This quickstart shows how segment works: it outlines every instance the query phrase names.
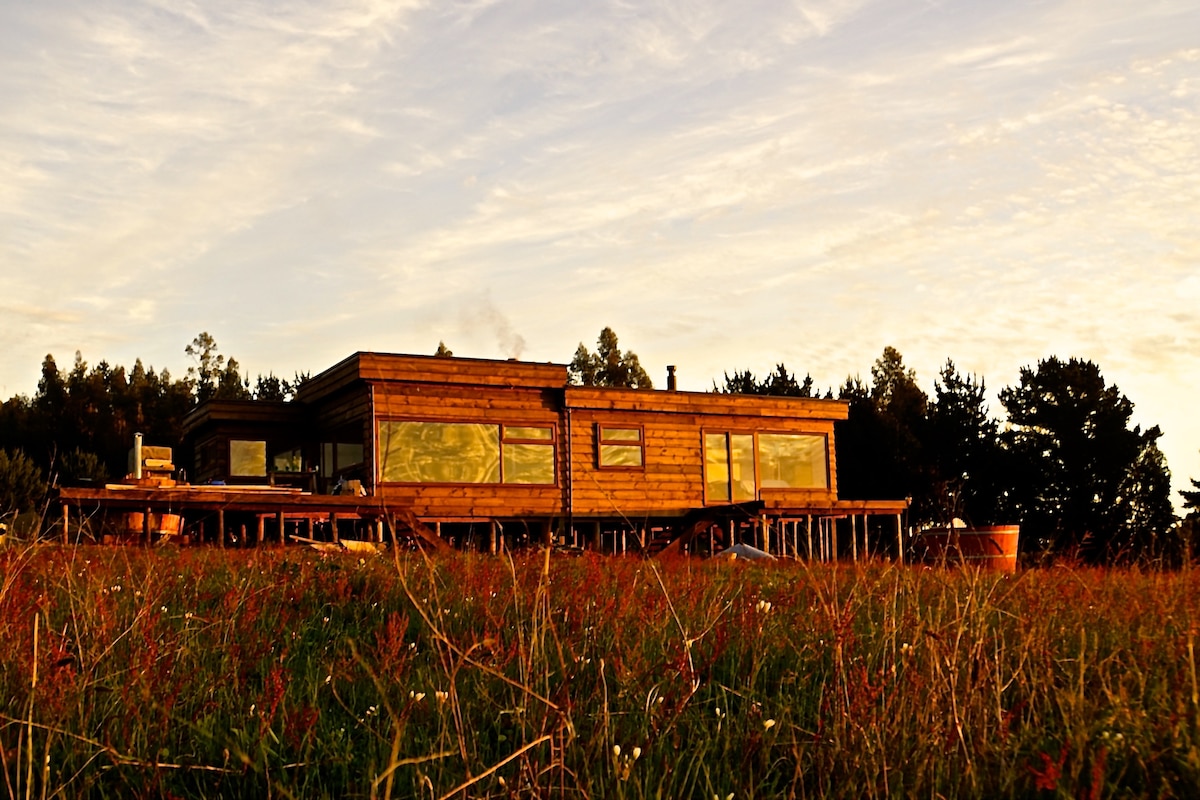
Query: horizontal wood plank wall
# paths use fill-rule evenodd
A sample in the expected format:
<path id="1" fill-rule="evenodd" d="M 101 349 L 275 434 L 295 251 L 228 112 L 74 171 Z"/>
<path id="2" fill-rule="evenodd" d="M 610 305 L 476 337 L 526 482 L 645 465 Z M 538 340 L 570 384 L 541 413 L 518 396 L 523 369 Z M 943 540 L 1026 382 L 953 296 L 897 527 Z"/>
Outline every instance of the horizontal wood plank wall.
<path id="1" fill-rule="evenodd" d="M 359 377 L 370 382 L 392 381 L 415 382 L 429 384 L 452 384 L 517 388 L 556 389 L 566 385 L 567 373 L 565 365 L 478 359 L 414 356 L 364 353 L 359 355 Z"/>
<path id="2" fill-rule="evenodd" d="M 462 384 L 551 389 L 562 387 L 567 381 L 566 365 L 451 357 L 421 356 L 359 352 L 351 356 L 305 383 L 297 393 L 297 399 L 305 403 L 314 403 L 357 380 L 363 380 L 376 383 L 398 381 L 432 384 Z"/>
<path id="3" fill-rule="evenodd" d="M 229 470 L 228 457 L 228 438 L 221 436 L 216 430 L 211 430 L 201 437 L 194 440 L 192 444 L 193 456 L 193 464 L 177 465 L 185 467 L 191 482 L 201 484 L 225 478 Z"/>
<path id="4" fill-rule="evenodd" d="M 565 473 L 565 438 L 559 415 L 561 388 L 512 388 L 502 385 L 476 385 L 387 382 L 373 382 L 375 415 L 378 421 L 433 421 L 545 426 L 555 428 L 557 485 L 486 484 L 424 485 L 380 483 L 377 493 L 387 499 L 411 508 L 417 516 L 428 519 L 474 519 L 560 516 L 563 512 Z"/>
<path id="5" fill-rule="evenodd" d="M 296 404 L 285 402 L 248 400 L 244 401 L 209 401 L 190 411 L 183 419 L 182 426 L 185 437 L 194 432 L 207 433 L 201 429 L 223 426 L 227 427 L 242 426 L 276 432 L 298 427 L 305 422 L 305 409 Z"/>
<path id="6" fill-rule="evenodd" d="M 703 433 L 802 433 L 826 435 L 830 487 L 807 493 L 832 503 L 836 498 L 836 465 L 833 441 L 833 422 L 846 417 L 845 403 L 800 399 L 767 398 L 678 392 L 645 392 L 568 388 L 565 398 L 571 412 L 572 488 L 572 507 L 575 517 L 601 517 L 624 516 L 633 521 L 645 517 L 681 515 L 705 504 Z M 645 447 L 643 469 L 602 469 L 597 466 L 597 425 L 642 427 Z"/>
<path id="7" fill-rule="evenodd" d="M 268 466 L 271 455 L 279 449 L 300 444 L 297 432 L 307 430 L 308 420 L 305 409 L 291 403 L 267 401 L 212 401 L 195 408 L 184 420 L 185 444 L 176 455 L 177 466 L 184 468 L 190 481 L 194 483 L 207 483 L 217 479 L 235 483 L 264 483 L 267 476 L 229 476 L 229 441 L 234 440 L 265 441 L 268 446 Z M 177 460 L 190 449 L 191 457 L 187 462 Z"/>

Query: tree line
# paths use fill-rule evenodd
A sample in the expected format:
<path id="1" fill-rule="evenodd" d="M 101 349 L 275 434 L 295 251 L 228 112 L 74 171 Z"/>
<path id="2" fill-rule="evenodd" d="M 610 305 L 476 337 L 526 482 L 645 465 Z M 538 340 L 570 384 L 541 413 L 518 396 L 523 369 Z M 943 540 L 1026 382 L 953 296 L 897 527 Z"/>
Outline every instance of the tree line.
<path id="1" fill-rule="evenodd" d="M 970 524 L 1021 524 L 1023 548 L 1076 557 L 1094 563 L 1181 557 L 1182 534 L 1191 531 L 1200 507 L 1200 491 L 1184 494 L 1189 513 L 1188 528 L 1177 528 L 1170 496 L 1170 471 L 1157 443 L 1163 432 L 1157 427 L 1130 426 L 1134 405 L 1117 387 L 1106 382 L 1097 364 L 1087 360 L 1050 357 L 1021 369 L 1018 383 L 997 393 L 1005 414 L 1002 421 L 991 413 L 984 378 L 961 372 L 949 358 L 940 372 L 931 398 L 918 386 L 915 371 L 905 367 L 900 352 L 887 346 L 872 367 L 870 383 L 849 376 L 835 394 L 849 405 L 849 418 L 834 425 L 839 495 L 845 499 L 911 499 L 910 516 L 914 524 L 946 524 L 956 517 Z M 798 382 L 782 363 L 761 382 L 747 370 L 728 375 L 716 391 L 815 397 L 811 376 Z"/>
<path id="2" fill-rule="evenodd" d="M 1020 370 L 1018 383 L 997 393 L 1005 413 L 1003 421 L 991 413 L 984 377 L 962 373 L 950 359 L 942 366 L 931 398 L 918 385 L 915 371 L 905 366 L 899 351 L 889 345 L 871 367 L 869 383 L 852 375 L 835 391 L 818 392 L 811 374 L 799 379 L 781 363 L 762 380 L 748 370 L 728 372 L 713 392 L 836 399 L 848 403 L 848 418 L 834 424 L 838 494 L 843 499 L 910 499 L 910 522 L 915 526 L 945 524 L 959 518 L 969 524 L 1021 524 L 1023 548 L 1098 563 L 1162 559 L 1178 562 L 1200 521 L 1200 481 L 1191 480 L 1196 492 L 1182 491 L 1187 518 L 1178 525 L 1170 498 L 1170 471 L 1158 444 L 1161 428 L 1130 425 L 1134 404 L 1088 360 L 1052 356 Z M 620 350 L 616 335 L 608 327 L 601 333 L 595 355 L 581 343 L 571 364 L 571 380 L 588 385 L 649 387 L 634 353 Z"/>
<path id="3" fill-rule="evenodd" d="M 1196 491 L 1183 491 L 1187 518 L 1178 526 L 1170 502 L 1170 472 L 1157 443 L 1161 429 L 1131 426 L 1133 403 L 1091 361 L 1050 357 L 1020 371 L 1019 382 L 998 392 L 1004 419 L 992 415 L 983 377 L 961 373 L 950 359 L 942 368 L 929 397 L 896 349 L 888 346 L 871 367 L 869 382 L 852 375 L 838 388 L 819 393 L 810 374 L 799 380 L 783 363 L 761 380 L 748 370 L 726 372 L 713 392 L 839 399 L 848 403 L 848 418 L 834 427 L 839 496 L 845 499 L 911 499 L 910 520 L 914 525 L 947 523 L 953 517 L 975 524 L 1020 523 L 1025 546 L 1097 562 L 1146 558 L 1175 558 L 1200 519 L 1200 482 L 1191 480 Z M 78 352 L 70 369 L 61 369 L 52 355 L 45 356 L 35 396 L 14 396 L 0 405 L 0 519 L 37 506 L 49 485 L 116 479 L 127 472 L 127 454 L 134 432 L 143 432 L 151 443 L 180 447 L 183 417 L 196 405 L 210 399 L 289 400 L 309 375 L 298 373 L 290 380 L 260 374 L 252 383 L 235 359 L 222 356 L 211 334 L 201 333 L 183 349 L 193 362 L 183 377 L 145 367 L 139 359 L 130 370 L 103 361 L 90 367 Z M 653 385 L 634 352 L 620 349 L 617 334 L 605 327 L 593 353 L 581 342 L 567 370 L 573 384 L 650 389 Z M 436 355 L 454 357 L 442 342 Z"/>
<path id="4" fill-rule="evenodd" d="M 203 332 L 183 349 L 193 362 L 182 377 L 145 367 L 139 358 L 130 370 L 102 361 L 90 367 L 78 351 L 70 368 L 60 368 L 52 353 L 44 358 L 35 396 L 16 395 L 0 404 L 0 519 L 15 512 L 36 508 L 48 486 L 68 483 L 99 482 L 120 478 L 127 473 L 127 456 L 135 431 L 144 433 L 148 442 L 178 448 L 182 439 L 182 419 L 194 406 L 209 399 L 245 399 L 288 400 L 308 375 L 299 373 L 291 381 L 271 375 L 259 375 L 253 383 L 242 374 L 238 360 L 221 355 L 214 337 Z"/>

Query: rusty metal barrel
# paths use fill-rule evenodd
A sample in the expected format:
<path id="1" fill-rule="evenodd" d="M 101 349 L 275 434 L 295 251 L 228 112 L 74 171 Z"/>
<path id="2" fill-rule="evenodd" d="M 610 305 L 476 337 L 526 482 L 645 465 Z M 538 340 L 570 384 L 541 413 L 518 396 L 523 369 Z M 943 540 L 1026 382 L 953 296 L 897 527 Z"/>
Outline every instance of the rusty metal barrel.
<path id="1" fill-rule="evenodd" d="M 931 528 L 919 534 L 913 542 L 914 556 L 926 563 L 960 564 L 1011 573 L 1016 571 L 1020 525 L 993 525 L 962 528 Z"/>

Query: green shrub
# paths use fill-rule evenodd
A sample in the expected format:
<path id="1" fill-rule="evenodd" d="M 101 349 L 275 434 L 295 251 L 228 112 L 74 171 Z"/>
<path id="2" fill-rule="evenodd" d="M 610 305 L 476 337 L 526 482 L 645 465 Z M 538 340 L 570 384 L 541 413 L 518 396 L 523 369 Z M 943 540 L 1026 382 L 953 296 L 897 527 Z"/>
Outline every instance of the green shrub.
<path id="1" fill-rule="evenodd" d="M 5 449 L 0 449 L 0 518 L 14 517 L 25 511 L 35 509 L 44 498 L 46 489 L 45 481 L 42 472 L 35 463 L 19 449 L 11 453 Z"/>

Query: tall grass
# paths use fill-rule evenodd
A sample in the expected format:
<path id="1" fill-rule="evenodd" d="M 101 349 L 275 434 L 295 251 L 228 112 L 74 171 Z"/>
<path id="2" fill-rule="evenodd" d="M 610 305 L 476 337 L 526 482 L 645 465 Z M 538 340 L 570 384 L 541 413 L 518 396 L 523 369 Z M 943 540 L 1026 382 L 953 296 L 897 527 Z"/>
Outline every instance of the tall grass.
<path id="1" fill-rule="evenodd" d="M 0 794 L 12 797 L 715 797 L 1188 797 L 1200 795 L 1199 700 L 1195 667 L 1200 585 L 1193 573 L 1047 569 L 1012 576 L 892 566 L 749 565 L 694 561 L 659 564 L 633 559 L 455 555 L 444 559 L 327 557 L 299 549 L 243 551 L 53 547 L 0 553 Z"/>

